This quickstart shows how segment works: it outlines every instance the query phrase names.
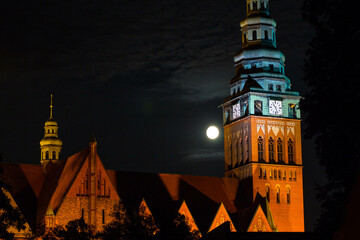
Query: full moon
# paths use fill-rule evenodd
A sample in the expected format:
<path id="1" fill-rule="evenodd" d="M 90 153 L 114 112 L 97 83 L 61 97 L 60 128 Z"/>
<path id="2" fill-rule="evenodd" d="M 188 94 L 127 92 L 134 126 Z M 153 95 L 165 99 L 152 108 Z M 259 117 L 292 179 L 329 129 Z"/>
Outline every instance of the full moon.
<path id="1" fill-rule="evenodd" d="M 214 139 L 218 137 L 219 133 L 219 132 L 218 128 L 214 126 L 211 126 L 207 128 L 206 134 L 209 139 Z"/>

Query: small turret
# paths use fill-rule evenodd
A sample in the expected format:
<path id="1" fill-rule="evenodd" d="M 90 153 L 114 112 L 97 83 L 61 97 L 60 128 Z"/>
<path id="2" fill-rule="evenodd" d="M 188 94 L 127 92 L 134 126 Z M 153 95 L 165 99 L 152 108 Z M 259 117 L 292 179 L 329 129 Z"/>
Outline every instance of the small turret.
<path id="1" fill-rule="evenodd" d="M 49 119 L 45 122 L 44 130 L 45 128 L 44 138 L 40 141 L 41 155 L 41 159 L 40 161 L 44 171 L 46 172 L 46 168 L 49 162 L 55 163 L 59 161 L 59 155 L 61 151 L 62 145 L 62 141 L 59 139 L 58 134 L 58 125 L 56 121 L 54 120 L 53 115 L 53 96 L 51 93 L 50 115 Z"/>

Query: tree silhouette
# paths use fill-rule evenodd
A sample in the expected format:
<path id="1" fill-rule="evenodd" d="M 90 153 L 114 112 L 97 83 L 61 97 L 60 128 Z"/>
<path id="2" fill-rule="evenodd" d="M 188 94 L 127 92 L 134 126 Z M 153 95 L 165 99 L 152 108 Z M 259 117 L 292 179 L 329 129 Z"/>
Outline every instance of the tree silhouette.
<path id="1" fill-rule="evenodd" d="M 140 207 L 138 210 L 128 213 L 124 208 L 122 204 L 120 204 L 114 208 L 117 210 L 113 213 L 114 221 L 104 226 L 104 230 L 98 236 L 103 239 L 140 240 L 166 240 L 170 239 L 175 240 L 194 240 L 199 239 L 199 231 L 192 231 L 185 218 L 183 215 L 177 214 L 173 215 L 169 213 L 165 220 L 157 225 L 152 215 L 148 213 L 144 207 Z"/>
<path id="2" fill-rule="evenodd" d="M 25 230 L 25 224 L 26 222 L 23 216 L 18 208 L 11 205 L 10 200 L 7 195 L 6 192 L 11 193 L 12 189 L 10 185 L 6 184 L 3 178 L 3 171 L 1 167 L 0 168 L 0 239 L 13 239 L 15 234 L 8 232 L 9 225 L 13 227 L 19 231 L 21 230 Z M 1 154 L 0 155 L 0 159 L 2 159 Z"/>
<path id="3" fill-rule="evenodd" d="M 354 59 L 356 46 L 360 42 L 359 35 L 359 25 L 357 19 L 357 10 L 352 1 L 338 0 L 319 1 L 313 0 L 305 0 L 303 8 L 303 19 L 315 27 L 316 34 L 309 45 L 303 78 L 311 90 L 305 94 L 302 103 L 302 108 L 305 112 L 305 137 L 315 139 L 317 153 L 320 165 L 324 167 L 328 180 L 327 184 L 318 187 L 318 199 L 320 200 L 322 209 L 320 218 L 315 229 L 329 234 L 336 230 L 344 210 L 345 203 L 354 185 L 359 165 L 359 141 L 360 136 L 356 128 L 358 111 L 360 104 L 360 96 L 359 91 L 360 83 L 358 79 L 359 61 Z"/>

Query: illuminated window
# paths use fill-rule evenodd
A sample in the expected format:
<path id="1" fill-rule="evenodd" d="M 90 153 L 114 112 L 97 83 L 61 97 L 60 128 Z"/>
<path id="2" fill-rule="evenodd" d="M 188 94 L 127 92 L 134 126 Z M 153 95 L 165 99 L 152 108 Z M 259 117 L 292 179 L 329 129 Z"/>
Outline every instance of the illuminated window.
<path id="1" fill-rule="evenodd" d="M 262 115 L 262 101 L 258 100 L 255 100 L 254 102 L 254 106 L 255 114 L 258 115 Z"/>
<path id="2" fill-rule="evenodd" d="M 268 145 L 269 151 L 269 162 L 274 162 L 275 160 L 274 145 L 274 141 L 272 137 L 270 137 L 269 140 L 269 147 Z"/>
<path id="3" fill-rule="evenodd" d="M 277 152 L 278 162 L 281 162 L 279 163 L 283 162 L 283 146 L 282 139 L 280 138 L 278 138 L 277 143 Z"/>
<path id="4" fill-rule="evenodd" d="M 277 203 L 280 203 L 280 189 L 277 185 L 276 189 L 276 193 Z"/>
<path id="5" fill-rule="evenodd" d="M 290 204 L 290 189 L 288 186 L 286 192 L 287 190 L 287 204 Z"/>
<path id="6" fill-rule="evenodd" d="M 290 139 L 288 141 L 288 160 L 289 164 L 294 164 L 294 146 L 293 141 L 294 140 Z"/>
<path id="7" fill-rule="evenodd" d="M 272 175 L 273 171 L 271 168 L 269 171 L 269 176 L 271 180 L 273 176 L 272 177 L 273 173 Z"/>
<path id="8" fill-rule="evenodd" d="M 296 118 L 296 108 L 295 106 L 297 105 L 293 104 L 289 104 L 288 112 L 290 113 L 288 113 L 290 118 Z"/>
<path id="9" fill-rule="evenodd" d="M 268 202 L 270 203 L 270 189 L 268 185 L 266 185 L 265 189 L 266 187 L 265 191 L 266 189 L 266 197 Z"/>
<path id="10" fill-rule="evenodd" d="M 259 179 L 263 178 L 262 177 L 262 170 L 260 166 L 259 168 Z"/>
<path id="11" fill-rule="evenodd" d="M 257 40 L 257 31 L 255 30 L 252 31 L 252 36 L 253 40 Z"/>
<path id="12" fill-rule="evenodd" d="M 258 160 L 259 162 L 263 162 L 264 161 L 263 152 L 263 139 L 260 135 L 258 138 Z"/>

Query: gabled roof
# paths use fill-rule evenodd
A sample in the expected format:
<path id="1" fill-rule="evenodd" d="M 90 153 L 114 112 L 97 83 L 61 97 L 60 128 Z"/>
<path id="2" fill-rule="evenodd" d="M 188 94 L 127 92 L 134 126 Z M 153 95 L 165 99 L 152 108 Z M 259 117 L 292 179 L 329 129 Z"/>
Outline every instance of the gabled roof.
<path id="1" fill-rule="evenodd" d="M 73 155 L 65 160 L 60 161 L 51 168 L 46 177 L 44 186 L 41 192 L 38 204 L 37 215 L 37 224 L 40 224 L 48 208 L 51 207 L 56 214 L 57 209 L 63 200 L 68 190 L 80 169 L 88 156 L 91 150 L 88 148 L 78 153 Z"/>
<path id="2" fill-rule="evenodd" d="M 36 207 L 40 193 L 45 177 L 41 165 L 22 164 L 10 163 L 0 163 L 0 168 L 4 169 L 3 170 L 2 175 L 4 177 L 4 181 L 11 186 L 11 194 L 26 220 L 29 223 L 30 227 L 34 229 L 36 221 Z"/>

